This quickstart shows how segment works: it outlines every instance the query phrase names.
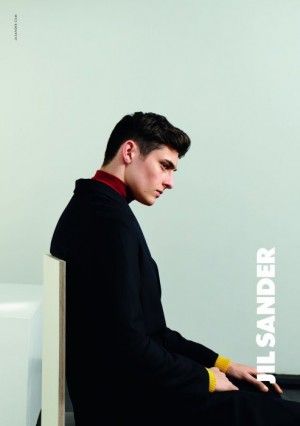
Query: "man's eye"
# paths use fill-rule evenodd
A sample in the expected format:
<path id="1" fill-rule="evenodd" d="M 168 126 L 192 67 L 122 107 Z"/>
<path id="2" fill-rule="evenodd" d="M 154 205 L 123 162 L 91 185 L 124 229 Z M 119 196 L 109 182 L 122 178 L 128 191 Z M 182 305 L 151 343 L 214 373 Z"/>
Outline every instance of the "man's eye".
<path id="1" fill-rule="evenodd" d="M 161 162 L 161 166 L 162 170 L 166 170 L 166 165 L 162 163 Z"/>

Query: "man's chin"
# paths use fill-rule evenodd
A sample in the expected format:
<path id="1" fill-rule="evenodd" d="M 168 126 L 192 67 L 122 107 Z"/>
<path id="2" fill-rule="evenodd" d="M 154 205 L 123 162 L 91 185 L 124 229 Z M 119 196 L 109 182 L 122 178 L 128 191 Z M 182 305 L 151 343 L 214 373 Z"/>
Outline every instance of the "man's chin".
<path id="1" fill-rule="evenodd" d="M 150 197 L 152 198 L 148 197 L 150 198 L 145 198 L 135 199 L 139 202 L 144 205 L 151 206 L 156 203 L 156 197 Z"/>

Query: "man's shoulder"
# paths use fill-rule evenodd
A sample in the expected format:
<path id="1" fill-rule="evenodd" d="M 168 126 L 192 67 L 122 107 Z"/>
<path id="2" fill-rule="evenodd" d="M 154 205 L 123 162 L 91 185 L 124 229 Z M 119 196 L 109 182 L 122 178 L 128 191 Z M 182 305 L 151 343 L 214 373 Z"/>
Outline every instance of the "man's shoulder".
<path id="1" fill-rule="evenodd" d="M 72 210 L 81 211 L 83 216 L 95 226 L 100 227 L 111 226 L 115 228 L 125 227 L 134 230 L 138 230 L 139 228 L 137 221 L 125 198 L 123 197 L 113 189 L 106 184 L 89 179 L 80 179 L 76 181 L 76 185 L 72 202 Z"/>
<path id="2" fill-rule="evenodd" d="M 99 241 L 104 245 L 108 245 L 120 241 L 129 246 L 136 246 L 141 239 L 141 231 L 137 221 L 133 213 L 127 203 L 117 192 L 103 184 L 96 182 L 90 182 L 90 180 L 81 180 L 76 182 L 74 194 L 61 216 L 55 228 L 51 243 L 51 247 L 56 253 L 59 248 L 59 253 L 81 252 L 89 247 L 97 248 Z"/>

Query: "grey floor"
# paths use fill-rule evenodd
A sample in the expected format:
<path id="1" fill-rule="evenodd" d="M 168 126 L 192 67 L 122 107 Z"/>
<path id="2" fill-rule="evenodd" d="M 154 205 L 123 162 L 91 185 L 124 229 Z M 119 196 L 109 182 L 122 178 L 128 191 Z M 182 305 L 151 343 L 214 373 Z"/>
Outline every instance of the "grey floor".
<path id="1" fill-rule="evenodd" d="M 298 388 L 294 388 L 296 389 L 286 389 L 284 392 L 284 399 L 290 400 L 298 402 L 300 402 L 300 389 Z"/>
<path id="2" fill-rule="evenodd" d="M 65 426 L 75 426 L 74 416 L 73 415 L 71 402 L 67 392 L 66 399 L 66 405 L 65 422 Z M 300 388 L 291 388 L 289 389 L 285 389 L 283 397 L 285 399 L 300 402 Z M 40 426 L 40 418 L 36 426 Z"/>

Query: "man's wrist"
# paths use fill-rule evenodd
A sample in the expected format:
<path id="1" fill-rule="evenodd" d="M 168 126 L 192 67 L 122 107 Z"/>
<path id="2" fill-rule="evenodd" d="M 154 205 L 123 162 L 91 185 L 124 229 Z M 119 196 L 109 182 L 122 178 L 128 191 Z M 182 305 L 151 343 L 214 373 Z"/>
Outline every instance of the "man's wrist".
<path id="1" fill-rule="evenodd" d="M 211 369 L 207 368 L 206 369 L 208 373 L 209 379 L 209 384 L 208 389 L 210 393 L 214 392 L 216 388 L 216 378 L 214 373 Z"/>
<path id="2" fill-rule="evenodd" d="M 231 363 L 231 359 L 228 358 L 221 355 L 219 355 L 216 361 L 214 366 L 224 373 L 226 373 Z"/>

